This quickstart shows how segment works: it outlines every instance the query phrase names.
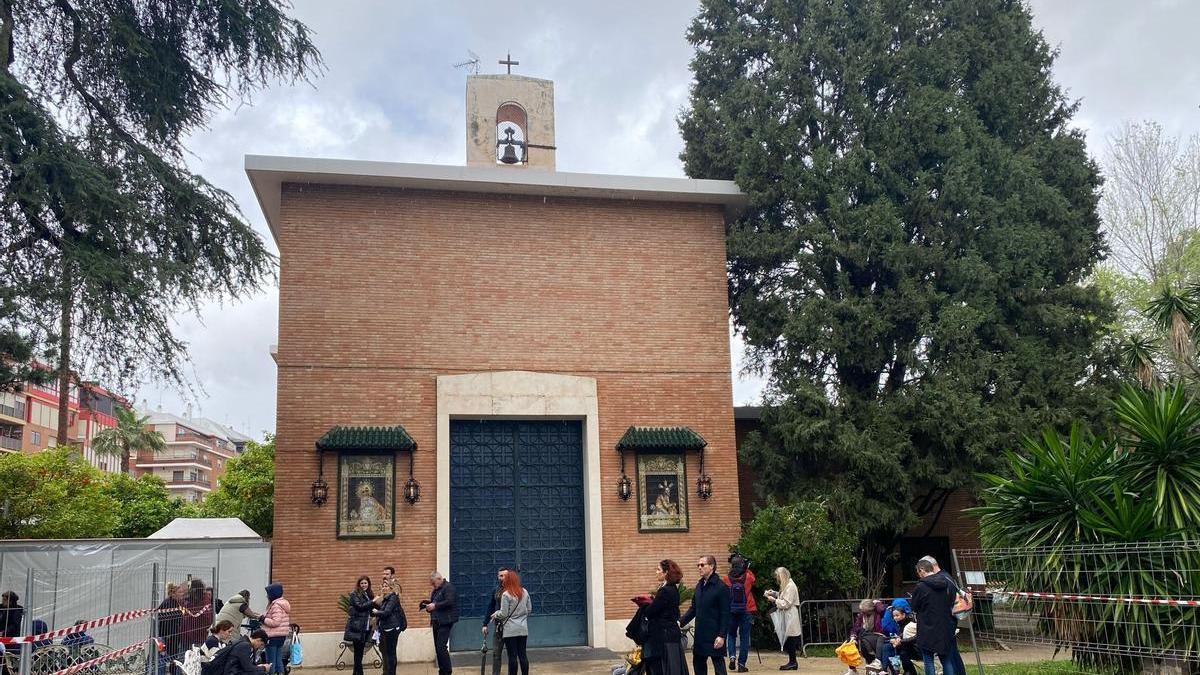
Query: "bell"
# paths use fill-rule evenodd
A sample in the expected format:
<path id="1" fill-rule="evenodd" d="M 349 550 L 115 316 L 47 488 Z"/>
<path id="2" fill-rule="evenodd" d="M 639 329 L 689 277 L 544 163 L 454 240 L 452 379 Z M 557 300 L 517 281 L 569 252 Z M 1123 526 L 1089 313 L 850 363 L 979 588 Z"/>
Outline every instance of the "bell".
<path id="1" fill-rule="evenodd" d="M 505 147 L 501 158 L 501 162 L 507 164 L 516 164 L 520 161 L 516 153 L 515 147 L 514 143 L 510 142 L 505 145 Z"/>

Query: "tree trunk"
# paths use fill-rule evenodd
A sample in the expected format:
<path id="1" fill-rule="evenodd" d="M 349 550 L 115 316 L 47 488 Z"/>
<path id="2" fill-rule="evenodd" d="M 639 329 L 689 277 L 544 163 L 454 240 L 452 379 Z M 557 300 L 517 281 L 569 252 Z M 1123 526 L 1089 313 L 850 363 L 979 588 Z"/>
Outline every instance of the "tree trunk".
<path id="1" fill-rule="evenodd" d="M 0 0 L 0 70 L 7 74 L 15 58 L 14 49 L 14 25 L 12 0 Z"/>
<path id="2" fill-rule="evenodd" d="M 67 445 L 69 436 L 69 403 L 71 376 L 70 356 L 73 301 L 73 292 L 69 265 L 64 262 L 62 280 L 62 300 L 60 322 L 58 385 L 58 412 L 57 445 Z"/>
<path id="3" fill-rule="evenodd" d="M 123 447 L 120 463 L 121 474 L 130 474 L 130 449 L 127 445 Z"/>

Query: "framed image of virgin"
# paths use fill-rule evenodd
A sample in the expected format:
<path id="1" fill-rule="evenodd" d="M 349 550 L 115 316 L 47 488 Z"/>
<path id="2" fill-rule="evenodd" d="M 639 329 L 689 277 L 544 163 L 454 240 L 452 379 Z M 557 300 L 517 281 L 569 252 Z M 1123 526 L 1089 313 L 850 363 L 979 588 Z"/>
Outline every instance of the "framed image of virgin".
<path id="1" fill-rule="evenodd" d="M 686 464 L 684 454 L 639 454 L 637 458 L 638 508 L 638 532 L 687 532 L 688 527 Z"/>
<path id="2" fill-rule="evenodd" d="M 394 538 L 395 522 L 395 454 L 368 455 L 342 454 L 339 458 L 338 487 L 337 538 Z"/>

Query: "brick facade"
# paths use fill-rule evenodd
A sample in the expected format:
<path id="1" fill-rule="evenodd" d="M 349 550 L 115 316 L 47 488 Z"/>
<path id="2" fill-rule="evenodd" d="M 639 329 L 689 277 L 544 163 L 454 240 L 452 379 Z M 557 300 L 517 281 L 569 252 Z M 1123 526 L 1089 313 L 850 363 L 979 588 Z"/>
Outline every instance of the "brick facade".
<path id="1" fill-rule="evenodd" d="M 377 187 L 283 183 L 276 234 L 281 256 L 279 318 L 276 498 L 272 575 L 286 587 L 295 620 L 308 632 L 340 631 L 345 618 L 335 605 L 360 573 L 376 577 L 386 563 L 397 567 L 412 628 L 428 626 L 411 606 L 428 592 L 427 575 L 436 567 L 436 376 L 475 372 L 522 370 L 594 377 L 598 388 L 606 618 L 626 620 L 633 612 L 628 597 L 652 588 L 656 562 L 672 556 L 685 568 L 700 553 L 722 554 L 739 533 L 739 513 L 727 318 L 723 211 L 721 206 L 607 199 L 499 195 Z M 395 539 L 345 541 L 335 538 L 335 496 L 322 508 L 310 504 L 308 487 L 317 474 L 316 438 L 335 424 L 402 424 L 416 441 L 415 474 L 423 489 L 418 504 L 397 503 Z M 689 499 L 689 533 L 638 534 L 636 503 L 616 498 L 621 459 L 613 447 L 629 425 L 687 425 L 708 440 L 704 466 L 715 482 L 712 500 Z M 688 454 L 688 490 L 694 494 L 698 465 L 695 453 Z M 336 459 L 330 455 L 324 465 L 332 487 Z M 398 482 L 405 480 L 406 456 L 397 463 Z"/>

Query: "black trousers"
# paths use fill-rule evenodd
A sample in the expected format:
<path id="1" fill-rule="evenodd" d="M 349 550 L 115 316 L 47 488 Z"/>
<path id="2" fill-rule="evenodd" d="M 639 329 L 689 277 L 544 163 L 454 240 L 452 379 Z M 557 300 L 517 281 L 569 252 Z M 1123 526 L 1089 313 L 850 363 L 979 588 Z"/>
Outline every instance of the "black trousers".
<path id="1" fill-rule="evenodd" d="M 692 658 L 694 675 L 707 675 L 707 662 L 711 659 L 714 665 L 714 669 L 715 675 L 727 675 L 724 650 L 719 651 L 715 651 L 710 655 L 703 655 L 693 648 L 693 656 Z"/>
<path id="2" fill-rule="evenodd" d="M 520 668 L 522 675 L 528 675 L 529 671 L 529 667 L 526 650 L 527 642 L 527 636 L 515 636 L 503 638 L 504 647 L 508 652 L 508 675 L 516 675 L 519 661 Z"/>
<path id="3" fill-rule="evenodd" d="M 789 663 L 796 663 L 796 654 L 799 648 L 801 639 L 800 636 L 788 636 L 785 640 L 783 647 L 789 658 Z"/>
<path id="4" fill-rule="evenodd" d="M 366 645 L 365 641 L 353 641 L 350 643 L 353 655 L 353 675 L 364 675 L 363 664 L 363 657 Z"/>
<path id="5" fill-rule="evenodd" d="M 501 667 L 501 659 L 505 644 L 503 640 L 503 636 L 502 629 L 496 629 L 493 625 L 493 629 L 491 632 L 493 640 L 493 652 L 492 675 L 500 675 Z"/>
<path id="6" fill-rule="evenodd" d="M 380 646 L 382 662 L 382 675 L 395 675 L 397 660 L 397 644 L 401 631 L 397 630 L 391 631 L 380 631 Z"/>
<path id="7" fill-rule="evenodd" d="M 452 671 L 452 667 L 448 647 L 448 642 L 453 625 L 453 623 L 438 624 L 433 627 L 433 638 L 435 645 L 436 659 L 439 675 L 449 675 Z"/>

